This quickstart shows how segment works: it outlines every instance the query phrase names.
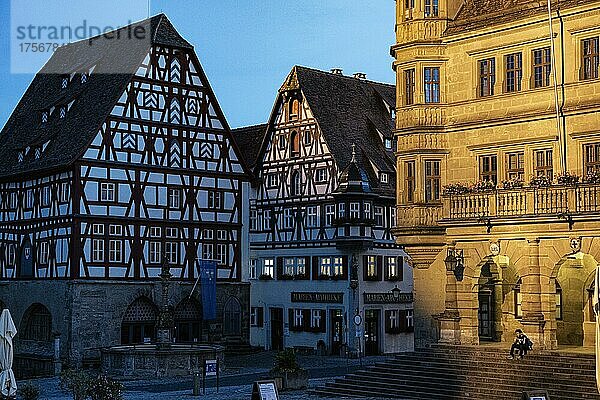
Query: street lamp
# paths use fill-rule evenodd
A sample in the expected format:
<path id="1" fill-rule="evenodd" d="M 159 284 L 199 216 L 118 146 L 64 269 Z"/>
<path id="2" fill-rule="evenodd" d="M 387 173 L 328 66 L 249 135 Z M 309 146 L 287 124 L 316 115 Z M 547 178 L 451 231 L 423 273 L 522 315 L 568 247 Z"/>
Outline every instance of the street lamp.
<path id="1" fill-rule="evenodd" d="M 464 257 L 462 249 L 448 248 L 446 257 L 444 261 L 448 272 L 453 272 L 458 282 L 459 281 L 463 281 L 464 265 Z"/>
<path id="2" fill-rule="evenodd" d="M 401 293 L 401 290 L 395 284 L 395 287 L 391 290 L 393 298 L 396 302 L 399 298 Z"/>

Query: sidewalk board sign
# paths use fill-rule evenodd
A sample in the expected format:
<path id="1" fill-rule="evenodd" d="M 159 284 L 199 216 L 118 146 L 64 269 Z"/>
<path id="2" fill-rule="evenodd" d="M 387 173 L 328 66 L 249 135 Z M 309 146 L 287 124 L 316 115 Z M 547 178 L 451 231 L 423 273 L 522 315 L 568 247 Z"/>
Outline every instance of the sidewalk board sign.
<path id="1" fill-rule="evenodd" d="M 251 400 L 279 400 L 278 392 L 275 381 L 269 380 L 271 381 L 254 381 L 253 388 Z"/>

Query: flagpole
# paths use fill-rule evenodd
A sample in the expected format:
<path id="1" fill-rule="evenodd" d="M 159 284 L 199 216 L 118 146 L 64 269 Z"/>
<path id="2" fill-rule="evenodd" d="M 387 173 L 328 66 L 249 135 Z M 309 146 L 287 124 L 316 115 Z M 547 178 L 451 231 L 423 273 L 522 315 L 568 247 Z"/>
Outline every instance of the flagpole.
<path id="1" fill-rule="evenodd" d="M 191 299 L 192 296 L 198 284 L 201 277 L 200 271 L 199 273 L 198 271 L 198 275 L 191 291 L 188 298 Z M 196 266 L 200 258 L 195 258 L 196 264 Z"/>

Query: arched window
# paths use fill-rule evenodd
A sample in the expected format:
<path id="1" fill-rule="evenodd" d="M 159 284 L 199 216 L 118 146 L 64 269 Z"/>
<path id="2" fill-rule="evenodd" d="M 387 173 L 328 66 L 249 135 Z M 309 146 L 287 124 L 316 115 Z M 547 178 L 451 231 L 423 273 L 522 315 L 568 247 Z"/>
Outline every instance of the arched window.
<path id="1" fill-rule="evenodd" d="M 556 287 L 555 297 L 556 307 L 556 320 L 562 320 L 563 316 L 563 296 L 562 289 L 559 284 L 557 280 L 555 283 Z"/>
<path id="2" fill-rule="evenodd" d="M 298 99 L 294 98 L 290 100 L 289 105 L 289 119 L 290 121 L 294 121 L 299 119 L 300 109 L 300 103 Z"/>
<path id="3" fill-rule="evenodd" d="M 300 175 L 298 171 L 293 171 L 291 175 L 290 188 L 290 195 L 293 196 L 297 196 L 301 195 L 301 182 Z"/>
<path id="4" fill-rule="evenodd" d="M 223 332 L 225 336 L 241 336 L 241 306 L 239 301 L 236 297 L 232 297 L 225 303 L 224 311 Z"/>
<path id="5" fill-rule="evenodd" d="M 140 297 L 131 304 L 126 311 L 122 321 L 121 330 L 121 344 L 138 344 L 153 341 L 155 337 L 155 328 L 157 316 L 157 310 L 155 305 L 146 297 Z"/>
<path id="6" fill-rule="evenodd" d="M 51 341 L 52 323 L 52 318 L 48 309 L 42 304 L 37 303 L 32 305 L 27 309 L 21 322 L 19 337 L 24 340 L 45 341 Z"/>
<path id="7" fill-rule="evenodd" d="M 202 312 L 200 305 L 197 300 L 188 298 L 186 298 L 177 305 L 174 315 L 175 325 L 175 336 L 176 342 L 184 343 L 197 342 L 201 342 L 201 334 Z"/>
<path id="8" fill-rule="evenodd" d="M 291 156 L 294 157 L 299 157 L 300 155 L 300 137 L 297 131 L 293 131 L 291 134 L 290 138 Z"/>
<path id="9" fill-rule="evenodd" d="M 521 279 L 519 279 L 513 290 L 514 294 L 514 312 L 515 318 L 521 318 L 522 316 L 522 301 L 521 286 L 522 282 Z"/>

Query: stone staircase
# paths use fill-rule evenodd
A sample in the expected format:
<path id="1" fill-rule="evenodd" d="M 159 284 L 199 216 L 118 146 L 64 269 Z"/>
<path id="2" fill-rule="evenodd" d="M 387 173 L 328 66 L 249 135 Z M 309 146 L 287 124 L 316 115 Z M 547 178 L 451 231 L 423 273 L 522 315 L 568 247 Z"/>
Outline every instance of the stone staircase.
<path id="1" fill-rule="evenodd" d="M 502 349 L 470 346 L 437 346 L 432 348 L 398 355 L 384 362 L 370 366 L 312 390 L 314 394 L 322 396 L 374 397 L 412 399 L 456 400 L 461 399 L 501 400 L 521 400 L 523 391 L 535 389 L 544 389 L 548 391 L 551 400 L 576 400 L 589 399 L 600 400 L 595 379 L 595 359 L 593 354 L 568 354 L 556 352 L 532 352 L 523 360 L 507 360 L 507 351 Z"/>

